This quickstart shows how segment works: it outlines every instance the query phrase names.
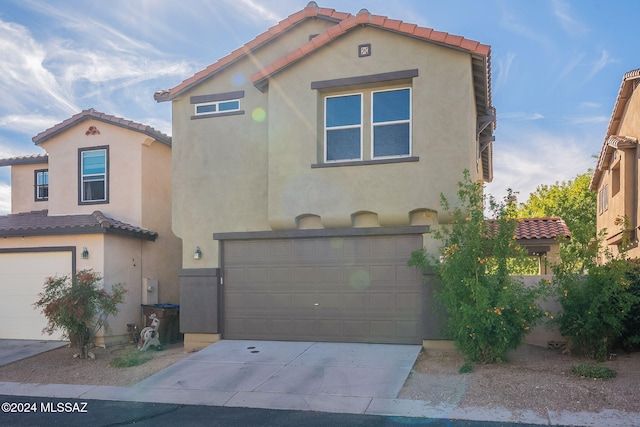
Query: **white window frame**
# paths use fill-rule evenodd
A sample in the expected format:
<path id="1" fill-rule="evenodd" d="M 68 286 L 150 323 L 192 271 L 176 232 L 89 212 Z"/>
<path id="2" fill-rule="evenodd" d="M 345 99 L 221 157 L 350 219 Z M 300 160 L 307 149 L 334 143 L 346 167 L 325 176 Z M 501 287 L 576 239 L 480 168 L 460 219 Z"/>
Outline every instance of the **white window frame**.
<path id="1" fill-rule="evenodd" d="M 410 157 L 412 156 L 412 88 L 409 86 L 372 91 L 371 94 L 370 110 L 371 134 L 371 159 L 388 159 Z M 384 92 L 399 91 L 402 90 L 409 90 L 409 119 L 403 120 L 391 121 L 375 124 L 373 116 L 374 104 L 374 94 Z M 408 154 L 385 156 L 375 156 L 375 141 L 374 134 L 375 136 L 374 128 L 377 126 L 381 126 L 393 124 L 401 124 L 404 123 L 409 123 L 409 150 Z"/>
<path id="2" fill-rule="evenodd" d="M 227 113 L 232 112 L 240 111 L 240 99 L 238 98 L 236 99 L 232 99 L 209 102 L 198 103 L 194 104 L 194 116 L 214 115 L 218 115 Z M 220 105 L 237 102 L 237 108 L 222 110 L 220 110 Z M 200 112 L 198 111 L 199 107 L 212 106 L 212 105 L 216 107 L 214 111 Z"/>
<path id="3" fill-rule="evenodd" d="M 354 93 L 348 93 L 336 95 L 329 95 L 324 97 L 324 121 L 323 125 L 324 131 L 324 159 L 325 163 L 336 163 L 356 161 L 362 161 L 363 157 L 363 116 L 364 104 L 363 106 L 364 97 L 362 92 L 356 92 Z M 360 149 L 358 158 L 343 159 L 335 160 L 327 160 L 327 149 L 328 143 L 327 138 L 328 130 L 355 129 L 360 129 L 360 139 L 359 143 Z M 338 98 L 351 96 L 358 95 L 360 98 L 360 124 L 356 125 L 336 126 L 327 129 L 327 100 L 331 98 Z"/>
<path id="4" fill-rule="evenodd" d="M 101 147 L 100 148 L 82 149 L 80 152 L 80 203 L 84 204 L 103 203 L 107 202 L 109 198 L 108 178 L 109 174 L 109 163 L 108 158 L 109 152 L 107 148 Z M 104 170 L 105 170 L 103 174 L 84 174 L 84 158 L 85 153 L 98 152 L 100 151 L 104 153 L 104 163 L 105 161 Z M 100 199 L 87 199 L 85 193 L 85 178 L 99 177 L 103 175 L 104 197 Z"/>

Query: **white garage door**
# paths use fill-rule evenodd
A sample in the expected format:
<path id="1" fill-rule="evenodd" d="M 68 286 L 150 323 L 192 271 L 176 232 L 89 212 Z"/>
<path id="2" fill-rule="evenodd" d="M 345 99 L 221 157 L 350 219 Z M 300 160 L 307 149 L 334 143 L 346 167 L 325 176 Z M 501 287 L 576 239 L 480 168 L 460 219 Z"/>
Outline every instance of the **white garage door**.
<path id="1" fill-rule="evenodd" d="M 42 329 L 46 326 L 46 319 L 39 309 L 32 305 L 39 299 L 37 294 L 42 291 L 45 278 L 56 275 L 71 274 L 72 270 L 71 252 L 66 250 L 61 252 L 22 252 L 0 253 L 0 300 L 3 304 L 0 308 L 0 339 L 61 339 L 60 334 L 47 335 L 42 333 Z"/>

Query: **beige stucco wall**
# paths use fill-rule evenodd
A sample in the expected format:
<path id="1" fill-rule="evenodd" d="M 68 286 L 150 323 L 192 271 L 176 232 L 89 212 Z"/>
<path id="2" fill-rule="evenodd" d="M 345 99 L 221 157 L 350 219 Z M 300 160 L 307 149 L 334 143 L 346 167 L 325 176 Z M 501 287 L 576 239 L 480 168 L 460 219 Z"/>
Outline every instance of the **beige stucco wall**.
<path id="1" fill-rule="evenodd" d="M 141 160 L 141 147 L 147 136 L 127 129 L 95 120 L 85 120 L 77 125 L 42 143 L 41 147 L 49 153 L 49 180 L 50 184 L 49 201 L 49 215 L 63 215 L 87 213 L 99 210 L 122 221 L 135 225 L 141 223 L 141 180 L 139 175 Z M 96 147 L 109 145 L 109 165 L 108 182 L 109 202 L 83 205 L 78 204 L 79 183 L 78 178 L 78 149 Z M 90 126 L 94 126 L 101 132 L 97 135 L 85 135 Z"/>
<path id="2" fill-rule="evenodd" d="M 35 170 L 48 169 L 48 163 L 42 163 L 40 164 L 16 165 L 11 167 L 11 213 L 28 212 L 38 210 L 48 209 L 48 201 L 35 201 L 35 192 L 34 188 L 35 180 Z"/>
<path id="3" fill-rule="evenodd" d="M 332 45 L 270 79 L 269 86 L 269 226 L 274 229 L 296 228 L 295 219 L 301 214 L 319 215 L 324 227 L 352 227 L 352 215 L 361 212 L 377 213 L 378 225 L 410 225 L 410 211 L 423 208 L 438 211 L 440 193 L 446 194 L 455 206 L 455 189 L 464 169 L 475 172 L 475 113 L 470 58 L 467 54 L 373 28 L 367 27 L 351 32 Z M 412 81 L 375 84 L 375 90 L 412 87 L 412 155 L 420 158 L 420 162 L 398 163 L 363 166 L 347 166 L 311 169 L 312 164 L 322 162 L 324 138 L 323 125 L 323 104 L 325 95 L 363 93 L 363 142 L 364 160 L 371 159 L 370 99 L 372 84 L 322 91 L 310 90 L 310 82 L 368 75 L 418 68 L 421 74 Z M 373 53 L 370 57 L 358 58 L 357 45 L 371 43 Z"/>
<path id="4" fill-rule="evenodd" d="M 272 78 L 264 94 L 251 84 L 249 76 L 284 53 L 308 40 L 308 34 L 318 34 L 327 24 L 312 19 L 250 57 L 241 60 L 173 100 L 173 230 L 183 241 L 183 268 L 219 267 L 218 243 L 212 239 L 212 233 L 319 227 L 348 227 L 361 225 L 411 225 L 412 212 L 423 210 L 430 212 L 428 223 L 446 222 L 439 207 L 440 192 L 447 194 L 452 203 L 456 203 L 455 190 L 464 169 L 469 169 L 473 178 L 477 178 L 475 132 L 476 118 L 471 59 L 468 54 L 370 27 L 356 29 Z M 419 68 L 421 74 L 411 81 L 413 104 L 412 139 L 413 155 L 421 158 L 419 162 L 311 169 L 311 164 L 318 163 L 322 145 L 322 94 L 310 88 L 311 81 L 360 76 Z M 245 95 L 240 102 L 244 115 L 191 119 L 194 107 L 190 102 L 190 96 L 230 92 L 244 89 Z M 357 58 L 357 45 L 371 42 L 373 55 L 367 58 Z M 201 260 L 192 259 L 197 246 L 204 252 Z M 266 112 L 265 121 L 254 112 Z M 426 246 L 436 246 L 433 241 L 425 241 Z M 365 150 L 371 144 L 364 139 Z M 376 217 L 377 224 L 369 224 Z"/>
<path id="5" fill-rule="evenodd" d="M 616 224 L 617 219 L 626 216 L 630 222 L 630 228 L 638 227 L 640 223 L 640 211 L 637 206 L 638 200 L 638 192 L 640 188 L 640 177 L 638 173 L 640 165 L 640 153 L 637 146 L 618 148 L 610 161 L 607 169 L 603 171 L 597 191 L 603 190 L 607 185 L 609 195 L 608 208 L 597 212 L 597 230 L 607 229 L 607 236 L 611 237 L 619 233 L 622 228 L 623 224 Z M 636 88 L 628 101 L 616 135 L 640 139 L 640 93 Z M 640 257 L 640 247 L 635 247 L 628 250 L 628 255 L 633 258 Z M 618 245 L 611 245 L 607 247 L 614 253 L 618 253 Z M 619 187 L 615 182 L 619 182 Z"/>
<path id="6" fill-rule="evenodd" d="M 143 251 L 142 278 L 158 278 L 158 302 L 179 304 L 179 285 L 177 271 L 181 267 L 182 241 L 174 235 L 171 226 L 171 207 L 172 203 L 171 192 L 171 148 L 165 144 L 149 139 L 142 147 L 141 181 L 142 193 L 141 191 L 142 227 L 157 232 L 159 237 L 153 242 L 143 241 Z"/>

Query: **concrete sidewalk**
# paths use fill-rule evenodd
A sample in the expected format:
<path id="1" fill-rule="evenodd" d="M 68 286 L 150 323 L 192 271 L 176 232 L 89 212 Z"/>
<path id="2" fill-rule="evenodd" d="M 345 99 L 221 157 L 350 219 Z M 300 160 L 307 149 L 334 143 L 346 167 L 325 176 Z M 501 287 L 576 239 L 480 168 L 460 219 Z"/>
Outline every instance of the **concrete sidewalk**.
<path id="1" fill-rule="evenodd" d="M 368 344 L 249 341 L 227 341 L 223 340 L 196 353 L 131 387 L 52 384 L 28 384 L 0 382 L 0 394 L 6 395 L 167 403 L 197 405 L 280 409 L 411 417 L 538 424 L 543 425 L 602 426 L 636 426 L 640 424 L 640 414 L 611 410 L 595 413 L 549 412 L 543 416 L 532 411 L 511 411 L 499 408 L 479 408 L 451 405 L 434 406 L 428 402 L 396 399 L 420 351 L 420 346 Z"/>
<path id="2" fill-rule="evenodd" d="M 40 353 L 66 346 L 70 343 L 67 341 L 41 340 L 2 339 L 0 342 L 0 366 L 19 360 L 33 356 Z"/>

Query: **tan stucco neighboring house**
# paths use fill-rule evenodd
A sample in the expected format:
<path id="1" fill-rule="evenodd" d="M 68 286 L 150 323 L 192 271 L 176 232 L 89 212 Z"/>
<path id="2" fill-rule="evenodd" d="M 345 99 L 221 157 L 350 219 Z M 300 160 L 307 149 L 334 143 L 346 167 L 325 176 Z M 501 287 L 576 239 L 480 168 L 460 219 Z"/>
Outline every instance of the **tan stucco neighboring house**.
<path id="1" fill-rule="evenodd" d="M 33 140 L 45 153 L 0 160 L 0 166 L 11 166 L 11 214 L 0 217 L 0 299 L 5 303 L 0 315 L 0 338 L 27 339 L 53 339 L 41 332 L 46 323 L 44 316 L 33 306 L 47 276 L 72 274 L 82 269 L 91 269 L 102 276 L 107 290 L 115 283 L 124 283 L 127 292 L 118 316 L 110 320 L 111 334 L 99 333 L 97 345 L 130 340 L 126 324 L 143 324 L 141 304 L 179 303 L 179 285 L 177 272 L 180 267 L 181 241 L 171 232 L 171 137 L 146 125 L 88 109 L 83 111 L 35 136 Z"/>
<path id="2" fill-rule="evenodd" d="M 606 231 L 605 247 L 614 253 L 619 253 L 620 246 L 628 237 L 627 241 L 631 246 L 628 250 L 628 255 L 633 258 L 640 258 L 640 249 L 638 245 L 638 228 L 640 224 L 640 212 L 638 208 L 640 176 L 639 172 L 640 160 L 640 151 L 638 147 L 638 138 L 640 138 L 640 93 L 637 89 L 640 83 L 640 68 L 628 72 L 624 75 L 622 81 L 590 186 L 591 189 L 598 192 L 597 215 L 597 226 L 598 232 Z"/>
<path id="3" fill-rule="evenodd" d="M 491 102 L 490 47 L 476 41 L 373 14 L 364 9 L 353 15 L 310 4 L 173 88 L 155 93 L 157 102 L 171 101 L 173 114 L 173 229 L 183 242 L 182 269 L 180 273 L 181 326 L 187 348 L 194 348 L 221 338 L 409 343 L 440 339 L 441 317 L 433 311 L 421 273 L 405 265 L 412 251 L 424 246 L 434 248 L 435 242 L 425 235 L 427 228 L 449 222 L 439 204 L 441 192 L 453 201 L 465 168 L 474 180 L 492 181 L 492 147 L 495 113 Z"/>

